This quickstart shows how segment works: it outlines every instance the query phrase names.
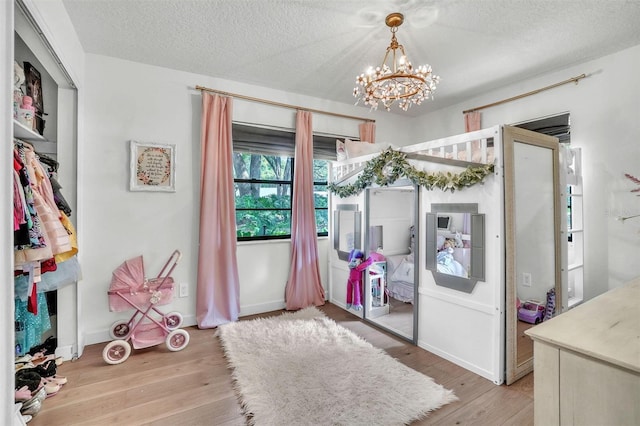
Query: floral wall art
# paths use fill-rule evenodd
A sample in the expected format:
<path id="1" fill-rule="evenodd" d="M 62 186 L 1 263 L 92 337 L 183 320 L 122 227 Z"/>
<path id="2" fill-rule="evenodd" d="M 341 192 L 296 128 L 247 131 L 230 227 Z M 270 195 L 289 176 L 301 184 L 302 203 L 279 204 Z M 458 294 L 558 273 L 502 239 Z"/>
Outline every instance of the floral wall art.
<path id="1" fill-rule="evenodd" d="M 130 191 L 156 191 L 175 192 L 175 160 L 176 152 L 175 145 L 166 145 L 131 141 L 131 158 L 130 167 L 131 171 L 130 186 Z"/>

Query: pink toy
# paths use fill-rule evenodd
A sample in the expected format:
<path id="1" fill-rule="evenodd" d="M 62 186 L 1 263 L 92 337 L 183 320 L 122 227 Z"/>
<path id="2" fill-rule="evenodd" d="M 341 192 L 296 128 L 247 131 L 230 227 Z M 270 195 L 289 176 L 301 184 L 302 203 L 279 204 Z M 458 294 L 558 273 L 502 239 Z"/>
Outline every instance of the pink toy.
<path id="1" fill-rule="evenodd" d="M 103 350 L 103 360 L 109 364 L 120 364 L 128 358 L 131 352 L 131 346 L 136 349 L 145 348 L 165 343 L 169 351 L 178 351 L 184 349 L 189 341 L 189 335 L 187 331 L 179 328 L 184 320 L 179 312 L 162 313 L 156 306 L 172 302 L 174 281 L 170 275 L 173 271 L 181 257 L 181 253 L 176 249 L 156 278 L 145 279 L 144 264 L 142 256 L 127 260 L 114 271 L 108 294 L 110 311 L 117 312 L 134 309 L 134 315 L 128 320 L 118 320 L 111 326 L 110 335 L 114 340 L 108 343 Z"/>
<path id="2" fill-rule="evenodd" d="M 359 250 L 355 249 L 350 252 L 349 259 L 349 266 L 350 270 L 347 285 L 347 295 L 346 300 L 348 309 L 352 308 L 356 310 L 362 310 L 362 278 L 363 272 L 373 261 L 372 257 L 369 257 L 365 262 L 363 252 Z"/>

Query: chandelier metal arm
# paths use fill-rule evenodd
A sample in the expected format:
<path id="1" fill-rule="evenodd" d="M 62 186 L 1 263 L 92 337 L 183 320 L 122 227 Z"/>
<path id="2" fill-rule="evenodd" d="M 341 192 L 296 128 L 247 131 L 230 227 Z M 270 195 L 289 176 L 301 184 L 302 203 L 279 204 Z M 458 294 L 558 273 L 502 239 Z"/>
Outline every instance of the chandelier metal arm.
<path id="1" fill-rule="evenodd" d="M 376 79 L 375 82 L 379 82 L 396 79 L 400 77 L 412 80 L 417 80 L 422 83 L 426 83 L 425 79 L 416 75 L 411 76 L 404 74 L 400 73 L 397 73 L 389 75 Z M 415 90 L 409 93 L 402 94 L 396 95 L 392 97 L 389 97 L 389 99 L 396 99 L 409 98 L 419 93 L 419 89 L 415 87 Z M 365 87 L 366 90 L 370 89 L 374 82 L 374 81 L 370 81 Z M 401 82 L 397 82 L 397 84 L 402 84 Z"/>

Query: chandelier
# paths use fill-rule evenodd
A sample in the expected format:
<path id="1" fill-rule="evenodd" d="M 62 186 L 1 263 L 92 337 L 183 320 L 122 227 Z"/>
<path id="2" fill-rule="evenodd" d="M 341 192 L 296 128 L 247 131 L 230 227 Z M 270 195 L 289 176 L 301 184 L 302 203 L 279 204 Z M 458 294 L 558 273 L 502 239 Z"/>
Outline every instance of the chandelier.
<path id="1" fill-rule="evenodd" d="M 357 76 L 353 95 L 358 98 L 356 104 L 361 101 L 373 109 L 377 109 L 379 103 L 383 104 L 388 112 L 397 100 L 397 106 L 406 112 L 412 104 L 419 105 L 426 99 L 433 98 L 433 94 L 439 81 L 439 76 L 434 75 L 431 68 L 428 64 L 414 68 L 406 55 L 404 48 L 396 39 L 396 32 L 405 19 L 401 13 L 392 13 L 386 17 L 385 22 L 392 32 L 391 44 L 387 48 L 381 66 L 375 68 L 369 67 L 367 71 Z"/>

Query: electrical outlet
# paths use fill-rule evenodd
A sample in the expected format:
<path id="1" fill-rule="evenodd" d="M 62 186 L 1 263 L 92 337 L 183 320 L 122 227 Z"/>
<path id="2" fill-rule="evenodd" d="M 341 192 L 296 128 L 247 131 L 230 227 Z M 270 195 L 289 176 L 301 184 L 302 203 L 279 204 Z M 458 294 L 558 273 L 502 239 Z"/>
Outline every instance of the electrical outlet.
<path id="1" fill-rule="evenodd" d="M 530 273 L 523 273 L 523 286 L 527 287 L 531 287 L 532 285 L 532 278 Z"/>
<path id="2" fill-rule="evenodd" d="M 188 283 L 184 283 L 184 282 L 179 284 L 179 297 L 181 298 L 188 297 L 189 290 Z"/>

